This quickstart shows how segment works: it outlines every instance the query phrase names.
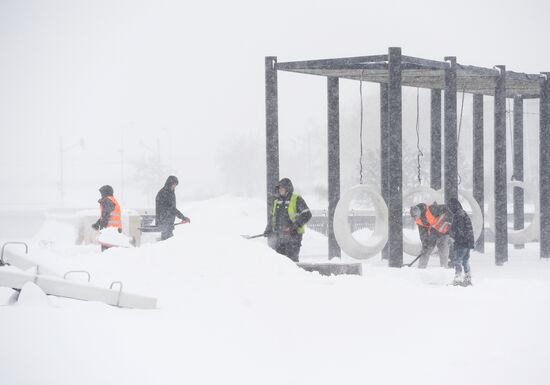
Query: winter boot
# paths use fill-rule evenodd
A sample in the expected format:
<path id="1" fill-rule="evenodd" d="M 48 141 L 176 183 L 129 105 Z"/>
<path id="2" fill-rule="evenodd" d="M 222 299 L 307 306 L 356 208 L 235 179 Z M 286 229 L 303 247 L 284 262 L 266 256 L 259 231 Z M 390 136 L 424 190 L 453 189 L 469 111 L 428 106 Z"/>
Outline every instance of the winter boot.
<path id="1" fill-rule="evenodd" d="M 464 277 L 463 284 L 463 286 L 472 286 L 471 277 L 470 273 L 466 273 Z"/>
<path id="2" fill-rule="evenodd" d="M 456 272 L 453 280 L 452 285 L 456 286 L 460 286 L 463 285 L 462 274 L 458 272 Z"/>

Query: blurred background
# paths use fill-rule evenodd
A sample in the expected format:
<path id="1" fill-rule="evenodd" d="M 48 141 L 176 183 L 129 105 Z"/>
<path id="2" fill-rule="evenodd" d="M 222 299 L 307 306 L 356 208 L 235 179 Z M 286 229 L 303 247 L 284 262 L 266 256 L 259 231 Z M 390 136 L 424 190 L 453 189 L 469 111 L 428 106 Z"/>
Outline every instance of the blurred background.
<path id="1" fill-rule="evenodd" d="M 177 195 L 180 202 L 227 194 L 264 198 L 265 187 L 264 57 L 273 55 L 284 61 L 387 53 L 388 46 L 401 46 L 404 54 L 436 60 L 454 54 L 460 63 L 489 67 L 503 63 L 512 71 L 535 73 L 550 71 L 550 52 L 547 48 L 549 3 L 537 1 L 391 1 L 222 1 L 200 2 L 123 0 L 73 1 L 0 0 L 0 207 L 12 209 L 17 207 L 96 208 L 100 185 L 111 184 L 123 208 L 152 208 L 155 195 L 170 173 L 180 178 Z M 281 175 L 290 177 L 315 208 L 326 209 L 327 167 L 326 142 L 326 78 L 279 72 L 279 99 Z M 341 81 L 342 189 L 359 183 L 359 155 L 360 99 L 358 82 Z M 363 84 L 364 162 L 367 183 L 376 184 L 378 176 L 379 110 L 378 84 Z M 403 117 L 405 182 L 416 183 L 416 89 L 405 88 Z M 538 164 L 538 102 L 525 102 L 526 179 L 536 179 Z M 463 184 L 471 184 L 471 95 L 464 98 L 459 160 Z M 421 162 L 423 176 L 429 176 L 429 90 L 419 90 L 420 145 L 424 155 Z M 492 172 L 492 98 L 486 98 L 486 180 L 490 189 Z"/>

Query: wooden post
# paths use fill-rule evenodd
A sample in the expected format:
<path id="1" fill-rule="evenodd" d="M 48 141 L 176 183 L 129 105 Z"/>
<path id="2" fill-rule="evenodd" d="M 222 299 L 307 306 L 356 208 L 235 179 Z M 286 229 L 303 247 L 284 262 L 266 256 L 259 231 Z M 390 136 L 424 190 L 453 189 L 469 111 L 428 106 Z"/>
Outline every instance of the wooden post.
<path id="1" fill-rule="evenodd" d="M 401 76 L 401 48 L 393 47 L 389 49 L 388 62 L 389 83 L 388 81 L 388 108 L 389 130 L 389 208 L 389 267 L 402 267 L 403 263 L 403 204 L 402 200 L 403 196 L 402 187 L 402 99 Z"/>
<path id="2" fill-rule="evenodd" d="M 457 129 L 457 82 L 456 73 L 457 69 L 456 62 L 456 57 L 445 57 L 445 60 L 450 62 L 449 66 L 445 71 L 445 83 L 444 106 L 445 112 L 444 139 L 444 189 L 445 201 L 448 202 L 450 198 L 458 198 L 458 192 L 457 154 L 458 150 Z"/>
<path id="3" fill-rule="evenodd" d="M 381 194 L 387 206 L 389 203 L 389 197 L 390 193 L 389 188 L 389 143 L 388 110 L 388 84 L 382 83 L 380 85 L 380 126 L 381 148 L 380 154 L 381 154 L 380 164 L 381 186 Z M 389 259 L 389 242 L 387 242 L 382 251 L 382 259 Z"/>
<path id="4" fill-rule="evenodd" d="M 278 128 L 278 96 L 277 73 L 276 65 L 277 61 L 277 57 L 265 57 L 265 74 L 266 122 L 266 165 L 267 221 L 270 220 L 271 213 L 275 188 L 279 178 L 279 151 Z"/>
<path id="5" fill-rule="evenodd" d="M 479 94 L 474 94 L 473 99 L 473 184 L 473 195 L 481 210 L 483 218 L 483 224 L 481 233 L 475 245 L 475 250 L 484 253 L 484 219 L 485 215 L 484 208 L 484 125 L 483 118 L 484 112 L 483 99 L 483 95 Z"/>
<path id="6" fill-rule="evenodd" d="M 435 190 L 439 190 L 442 186 L 441 159 L 442 148 L 441 133 L 441 90 L 432 89 L 431 92 L 431 154 L 430 187 Z"/>
<path id="7" fill-rule="evenodd" d="M 340 157 L 339 134 L 339 78 L 327 77 L 327 84 L 328 124 L 328 198 L 328 258 L 341 257 L 341 251 L 334 234 L 333 226 L 335 209 L 340 197 Z"/>
<path id="8" fill-rule="evenodd" d="M 513 128 L 513 156 L 513 174 L 512 179 L 520 181 L 524 181 L 523 156 L 523 98 L 519 96 L 514 97 Z M 519 230 L 524 228 L 524 190 L 518 187 L 514 187 L 513 196 L 514 222 L 514 230 Z M 517 244 L 513 246 L 517 249 L 525 248 L 523 244 Z"/>
<path id="9" fill-rule="evenodd" d="M 506 69 L 504 65 L 497 66 L 500 70 L 500 75 L 497 79 L 494 101 L 494 163 L 495 219 L 495 224 L 494 228 L 495 234 L 495 261 L 496 265 L 503 265 L 508 259 L 507 208 L 507 191 L 506 158 Z"/>
<path id="10" fill-rule="evenodd" d="M 545 78 L 541 84 L 540 103 L 539 161 L 539 179 L 540 209 L 540 258 L 550 258 L 550 165 L 550 132 L 550 72 L 542 74 Z"/>

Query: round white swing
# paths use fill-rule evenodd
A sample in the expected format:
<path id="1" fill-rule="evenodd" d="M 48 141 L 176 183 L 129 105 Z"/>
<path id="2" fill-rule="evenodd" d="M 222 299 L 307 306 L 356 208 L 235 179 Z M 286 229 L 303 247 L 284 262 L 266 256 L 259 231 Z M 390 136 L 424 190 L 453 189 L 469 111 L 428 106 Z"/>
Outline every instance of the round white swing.
<path id="1" fill-rule="evenodd" d="M 336 239 L 340 247 L 350 256 L 356 259 L 367 259 L 379 253 L 384 247 L 388 238 L 388 209 L 381 195 L 373 189 L 364 185 L 357 185 L 344 193 L 337 205 L 335 210 L 333 228 Z M 350 204 L 354 197 L 360 193 L 366 193 L 373 203 L 376 218 L 374 231 L 366 244 L 361 244 L 353 237 L 348 220 L 348 212 Z"/>

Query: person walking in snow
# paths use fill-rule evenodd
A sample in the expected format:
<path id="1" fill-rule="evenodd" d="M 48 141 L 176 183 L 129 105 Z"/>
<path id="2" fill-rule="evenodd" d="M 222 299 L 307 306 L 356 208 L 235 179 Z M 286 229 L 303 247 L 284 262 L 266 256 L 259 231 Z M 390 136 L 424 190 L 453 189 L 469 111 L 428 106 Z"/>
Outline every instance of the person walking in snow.
<path id="1" fill-rule="evenodd" d="M 122 231 L 122 221 L 120 205 L 114 196 L 114 189 L 109 185 L 104 185 L 99 190 L 101 197 L 98 201 L 100 208 L 101 216 L 92 226 L 95 230 L 99 230 L 110 227 L 116 228 L 120 234 Z M 110 246 L 101 245 L 101 251 L 106 250 Z"/>
<path id="2" fill-rule="evenodd" d="M 175 189 L 179 182 L 177 177 L 173 176 L 169 176 L 166 181 L 164 187 L 160 189 L 156 196 L 156 225 L 161 229 L 161 240 L 165 240 L 173 236 L 174 222 L 176 217 L 180 219 L 182 223 L 190 223 L 190 219 L 182 214 L 177 208 L 176 205 Z"/>
<path id="3" fill-rule="evenodd" d="M 452 221 L 450 231 L 450 236 L 454 241 L 454 249 L 451 258 L 451 262 L 455 269 L 455 276 L 453 282 L 454 285 L 460 285 L 467 286 L 471 285 L 471 272 L 469 263 L 470 249 L 474 249 L 474 236 L 472 222 L 460 203 L 456 198 L 451 198 L 448 204 L 448 208 L 452 215 Z M 464 271 L 464 277 L 461 276 Z"/>
<path id="4" fill-rule="evenodd" d="M 440 266 L 444 267 L 448 267 L 449 249 L 449 238 L 448 234 L 449 228 L 448 216 L 449 216 L 448 210 L 446 205 L 440 205 L 434 202 L 430 205 L 423 203 L 410 207 L 410 215 L 414 218 L 418 228 L 422 246 L 421 254 L 419 256 L 419 268 L 426 268 L 428 264 L 429 258 L 434 248 L 437 246 L 440 259 Z"/>
<path id="5" fill-rule="evenodd" d="M 312 215 L 304 199 L 299 195 L 294 192 L 294 188 L 291 180 L 287 178 L 282 178 L 276 186 L 277 190 L 276 197 L 273 202 L 271 218 L 266 227 L 264 234 L 268 239 L 269 245 L 279 253 L 286 256 L 295 262 L 299 262 L 299 255 L 303 234 L 305 231 L 305 224 L 311 219 Z"/>

